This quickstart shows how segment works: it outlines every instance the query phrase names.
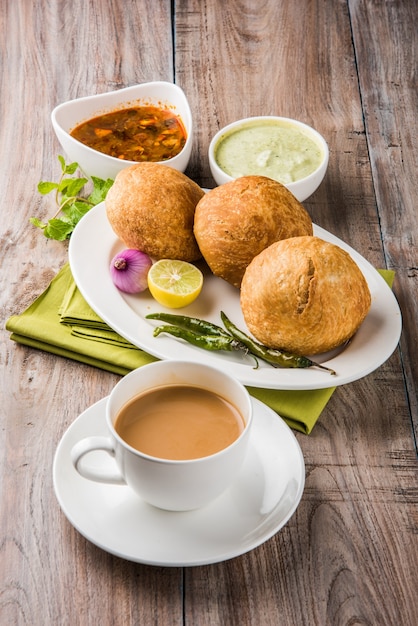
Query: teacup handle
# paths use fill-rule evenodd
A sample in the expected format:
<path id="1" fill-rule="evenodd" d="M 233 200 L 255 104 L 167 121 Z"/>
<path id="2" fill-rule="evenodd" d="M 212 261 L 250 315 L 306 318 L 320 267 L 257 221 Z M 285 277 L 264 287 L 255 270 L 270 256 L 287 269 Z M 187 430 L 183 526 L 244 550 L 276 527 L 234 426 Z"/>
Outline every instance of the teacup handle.
<path id="1" fill-rule="evenodd" d="M 85 478 L 96 482 L 116 484 L 126 485 L 126 482 L 118 469 L 115 467 L 115 471 L 103 470 L 86 466 L 80 463 L 83 457 L 91 452 L 100 450 L 107 452 L 110 456 L 115 457 L 115 448 L 110 438 L 98 436 L 92 436 L 79 441 L 73 447 L 71 451 L 71 459 L 74 467 L 79 474 Z"/>

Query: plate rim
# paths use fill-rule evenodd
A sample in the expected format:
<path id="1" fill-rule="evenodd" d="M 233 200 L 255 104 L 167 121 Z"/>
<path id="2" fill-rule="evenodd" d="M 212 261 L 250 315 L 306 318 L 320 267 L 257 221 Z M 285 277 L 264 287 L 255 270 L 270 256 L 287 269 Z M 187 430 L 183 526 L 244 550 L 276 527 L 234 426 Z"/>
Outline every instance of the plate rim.
<path id="1" fill-rule="evenodd" d="M 402 327 L 401 313 L 396 298 L 384 279 L 370 263 L 350 246 L 318 225 L 314 224 L 314 234 L 340 246 L 348 252 L 363 272 L 372 292 L 372 308 L 359 330 L 346 348 L 338 355 L 322 362 L 337 371 L 337 376 L 332 376 L 327 372 L 313 368 L 302 369 L 270 368 L 263 363 L 258 369 L 253 369 L 253 363 L 231 361 L 229 353 L 220 354 L 205 352 L 206 362 L 232 372 L 243 384 L 259 388 L 289 390 L 310 390 L 336 387 L 362 378 L 382 365 L 391 355 L 398 345 Z M 106 217 L 105 202 L 101 202 L 84 215 L 74 230 L 69 243 L 69 263 L 76 285 L 91 308 L 114 330 L 137 347 L 160 359 L 174 358 L 181 349 L 183 360 L 200 361 L 202 350 L 168 336 L 161 336 L 155 341 L 150 331 L 150 336 L 141 337 L 141 330 L 152 330 L 152 325 L 145 321 L 145 317 L 133 309 L 126 294 L 118 291 L 111 281 L 110 272 L 106 272 L 102 263 L 97 266 L 95 274 L 85 263 L 97 263 L 87 249 L 91 246 L 90 232 L 92 223 L 103 238 L 108 237 L 116 251 L 125 247 L 113 231 Z M 374 337 L 373 315 L 377 315 L 385 325 L 378 340 L 372 338 L 374 350 L 370 350 L 369 334 Z M 105 282 L 106 298 L 97 287 L 97 275 Z M 95 254 L 105 255 L 105 250 L 100 247 L 100 236 L 96 236 Z M 351 357 L 355 350 L 364 358 L 355 363 Z M 226 282 L 212 275 L 211 279 L 224 288 Z M 367 349 L 363 348 L 361 341 L 367 335 Z M 109 264 L 114 252 L 107 250 Z M 348 363 L 341 375 L 338 367 Z M 145 298 L 143 303 L 139 300 L 143 308 L 147 306 Z M 118 309 L 116 314 L 111 308 Z M 377 350 L 377 357 L 373 356 Z M 115 318 L 120 315 L 120 320 Z"/>

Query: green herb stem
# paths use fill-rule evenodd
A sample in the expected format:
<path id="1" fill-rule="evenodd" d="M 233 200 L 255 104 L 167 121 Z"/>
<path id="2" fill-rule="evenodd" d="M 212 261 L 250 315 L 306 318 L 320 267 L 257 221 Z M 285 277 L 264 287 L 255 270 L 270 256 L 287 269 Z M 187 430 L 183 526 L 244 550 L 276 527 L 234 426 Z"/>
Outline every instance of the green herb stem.
<path id="1" fill-rule="evenodd" d="M 91 176 L 93 188 L 90 194 L 84 196 L 79 194 L 90 179 L 74 175 L 79 167 L 77 162 L 66 164 L 64 157 L 59 154 L 58 159 L 61 166 L 61 175 L 58 182 L 49 182 L 41 181 L 38 185 L 38 190 L 42 195 L 46 195 L 55 190 L 55 203 L 58 208 L 52 217 L 45 223 L 34 216 L 29 220 L 34 226 L 40 228 L 46 237 L 61 241 L 69 238 L 77 224 L 87 211 L 94 206 L 105 200 L 108 191 L 114 182 L 110 179 L 106 180 Z M 60 213 L 64 215 L 60 218 L 58 217 Z"/>

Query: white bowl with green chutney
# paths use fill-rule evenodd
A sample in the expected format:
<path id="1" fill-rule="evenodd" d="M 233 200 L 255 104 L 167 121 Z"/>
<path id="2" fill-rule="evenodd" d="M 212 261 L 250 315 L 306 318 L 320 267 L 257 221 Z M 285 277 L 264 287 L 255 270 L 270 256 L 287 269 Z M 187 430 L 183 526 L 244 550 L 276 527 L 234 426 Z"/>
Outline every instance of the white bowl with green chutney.
<path id="1" fill-rule="evenodd" d="M 323 137 L 311 127 L 299 121 L 288 118 L 275 116 L 258 116 L 236 121 L 219 130 L 213 138 L 209 147 L 209 162 L 212 175 L 217 184 L 220 185 L 242 176 L 255 175 L 267 176 L 285 185 L 301 203 L 318 188 L 324 177 L 329 162 L 329 152 L 327 144 Z"/>

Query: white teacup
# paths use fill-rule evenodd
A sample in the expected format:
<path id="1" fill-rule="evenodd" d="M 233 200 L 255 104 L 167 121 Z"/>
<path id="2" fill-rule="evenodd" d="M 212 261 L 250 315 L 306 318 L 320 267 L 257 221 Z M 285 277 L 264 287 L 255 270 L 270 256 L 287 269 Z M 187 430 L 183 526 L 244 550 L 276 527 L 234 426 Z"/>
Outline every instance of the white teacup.
<path id="1" fill-rule="evenodd" d="M 177 511 L 191 510 L 204 506 L 221 494 L 231 484 L 241 468 L 247 450 L 252 420 L 252 403 L 247 390 L 238 380 L 213 367 L 201 363 L 167 360 L 156 362 L 136 369 L 120 380 L 111 392 L 106 407 L 106 418 L 109 436 L 88 437 L 76 443 L 72 449 L 71 456 L 75 468 L 85 478 L 99 482 L 128 485 L 145 501 L 159 508 Z M 219 451 L 203 456 L 182 459 L 164 458 L 141 451 L 126 442 L 115 429 L 115 422 L 123 413 L 122 409 L 135 398 L 162 388 L 169 392 L 178 387 L 190 387 L 191 395 L 210 392 L 234 410 L 242 424 L 241 431 L 233 441 Z M 99 469 L 82 462 L 83 457 L 89 453 L 98 450 L 105 451 L 115 458 L 115 467 L 113 473 L 107 469 Z M 142 398 L 136 401 L 141 409 Z M 211 408 L 213 414 L 220 415 Z"/>

